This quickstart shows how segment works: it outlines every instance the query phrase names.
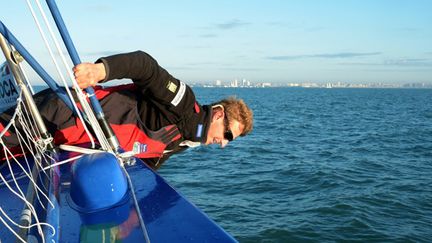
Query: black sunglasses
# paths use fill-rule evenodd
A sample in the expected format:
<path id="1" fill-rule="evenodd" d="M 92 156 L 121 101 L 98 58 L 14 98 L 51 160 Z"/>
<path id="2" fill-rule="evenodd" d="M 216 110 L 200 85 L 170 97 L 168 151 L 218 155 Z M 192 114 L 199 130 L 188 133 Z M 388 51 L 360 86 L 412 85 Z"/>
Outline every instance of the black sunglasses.
<path id="1" fill-rule="evenodd" d="M 228 119 L 226 115 L 226 112 L 225 115 L 225 120 L 224 118 L 225 127 L 224 138 L 230 142 L 233 141 L 233 134 L 229 127 L 229 123 Z"/>

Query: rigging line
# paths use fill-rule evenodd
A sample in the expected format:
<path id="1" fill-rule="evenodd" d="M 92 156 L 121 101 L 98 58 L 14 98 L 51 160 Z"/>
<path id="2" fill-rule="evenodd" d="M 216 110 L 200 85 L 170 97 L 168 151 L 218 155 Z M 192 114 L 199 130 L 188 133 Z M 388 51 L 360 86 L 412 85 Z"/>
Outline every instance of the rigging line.
<path id="1" fill-rule="evenodd" d="M 24 198 L 24 193 L 18 185 L 18 183 L 17 185 L 18 180 L 15 176 L 12 169 L 9 164 L 9 160 L 8 159 L 8 164 L 10 172 L 12 179 L 8 180 L 10 181 L 5 181 L 8 183 L 13 181 L 17 188 L 23 196 Z M 35 181 L 33 177 L 33 173 L 30 174 L 30 177 L 26 171 L 21 167 L 26 177 L 31 181 L 33 186 L 37 186 L 34 181 Z M 36 193 L 35 193 L 38 199 L 39 203 L 41 202 L 39 194 L 37 190 L 36 189 Z M 41 203 L 42 208 L 45 209 L 44 205 Z M 15 162 L 19 163 L 18 161 Z M 48 202 L 50 202 L 49 199 Z M 44 195 L 43 192 L 42 194 Z M 5 184 L 4 182 L 3 184 Z"/>
<path id="2" fill-rule="evenodd" d="M 58 147 L 62 150 L 72 152 L 77 152 L 83 154 L 91 154 L 103 152 L 102 150 L 91 149 L 82 147 L 75 146 L 71 145 L 62 144 Z"/>
<path id="3" fill-rule="evenodd" d="M 3 217 L 0 216 L 0 220 L 3 224 L 4 226 L 5 224 L 6 228 L 8 228 L 10 232 L 11 232 L 15 235 L 17 239 L 24 243 L 26 243 L 26 241 L 19 236 L 20 235 L 13 230 L 15 229 L 12 229 L 3 218 Z M 3 213 L 2 207 L 0 207 L 0 211 L 5 215 L 7 216 L 7 214 Z"/>
<path id="4" fill-rule="evenodd" d="M 84 154 L 91 154 L 103 152 L 104 151 L 99 150 L 91 149 L 80 147 L 68 145 L 60 145 L 60 149 L 65 150 L 63 151 L 68 151 L 82 153 L 83 155 L 79 155 L 62 161 L 60 161 L 50 165 L 43 168 L 41 169 L 44 170 L 44 171 L 54 167 L 57 166 L 67 163 L 71 161 L 76 160 L 82 157 Z"/>
<path id="5" fill-rule="evenodd" d="M 38 166 L 38 162 L 39 156 L 36 156 L 31 148 L 27 146 L 28 148 L 29 153 L 31 153 L 34 159 L 34 166 Z M 27 166 L 28 171 L 31 171 L 30 165 L 26 155 L 23 156 L 23 157 Z M 18 139 L 20 146 L 21 150 L 24 151 L 23 146 L 20 139 Z M 40 193 L 36 193 L 36 195 L 38 199 L 39 202 L 41 202 L 39 194 Z M 34 173 L 30 173 L 30 179 L 31 177 L 34 182 L 33 174 Z M 18 132 L 19 134 L 20 132 L 15 128 L 17 134 L 17 138 L 19 138 Z M 42 182 L 41 184 L 45 191 L 47 190 L 45 187 L 45 186 Z M 45 209 L 45 206 L 41 203 L 40 204 L 43 209 Z M 24 128 L 24 131 L 28 131 L 30 129 L 28 128 L 26 129 Z M 26 134 L 28 135 L 25 137 L 29 138 L 31 135 Z M 22 126 L 25 127 L 25 124 L 22 124 Z M 31 142 L 33 140 L 31 140 L 27 142 Z M 22 168 L 23 171 L 26 169 Z M 22 111 L 19 113 L 22 114 Z M 37 149 L 37 144 L 36 147 L 35 149 Z M 24 119 L 23 121 L 20 122 L 24 122 Z M 11 176 L 14 177 L 14 176 L 15 175 Z"/>
<path id="6" fill-rule="evenodd" d="M 9 186 L 9 183 L 6 183 L 5 184 L 11 192 L 21 198 L 28 209 L 24 210 L 28 210 L 30 214 L 28 216 L 30 219 L 26 221 L 30 224 L 31 220 L 32 215 L 33 216 L 36 222 L 38 232 L 42 237 L 43 233 L 43 229 L 39 224 L 41 223 L 38 216 L 36 211 L 32 203 L 28 201 L 26 196 L 24 196 L 24 194 L 21 189 L 18 185 L 16 179 L 15 179 L 13 171 L 10 164 L 10 160 L 6 157 L 7 162 L 11 175 L 14 180 L 15 184 L 21 195 L 20 195 L 14 190 Z M 29 176 L 30 181 L 34 184 L 33 185 L 37 187 L 37 186 L 31 176 Z M 22 168 L 18 161 L 17 161 L 15 157 L 13 157 L 16 163 Z M 0 176 L 4 182 L 5 182 L 4 177 L 3 177 L 0 172 Z M 52 204 L 50 200 L 48 198 L 48 202 Z M 44 238 L 41 242 L 45 242 Z M 23 170 L 24 174 L 25 173 L 27 171 Z M 45 196 L 44 192 L 42 194 Z"/>
<path id="7" fill-rule="evenodd" d="M 56 166 L 63 165 L 61 164 L 69 163 L 71 161 L 76 160 L 82 157 L 84 155 L 80 155 L 73 157 L 65 160 L 54 163 L 46 167 L 42 168 L 43 171 L 45 171 Z"/>
<path id="8" fill-rule="evenodd" d="M 44 139 L 39 128 L 36 124 L 36 120 L 34 119 L 33 112 L 29 111 L 28 111 L 26 106 L 23 106 L 23 108 L 20 113 L 23 118 L 20 120 L 22 124 L 23 130 L 25 132 L 27 136 L 26 137 L 29 141 L 27 142 L 32 142 L 34 146 L 34 149 L 39 151 L 39 153 L 42 157 L 42 151 L 47 151 L 47 144 L 51 142 L 53 140 L 51 136 L 49 139 Z M 34 140 L 30 138 L 39 138 L 36 140 Z M 37 158 L 36 156 L 35 159 Z"/>
<path id="9" fill-rule="evenodd" d="M 27 176 L 25 175 L 21 175 L 23 176 L 15 177 L 16 182 L 17 181 L 18 181 L 22 179 L 27 178 Z M 5 182 L 9 183 L 15 181 L 13 180 L 15 179 L 10 179 Z M 5 184 L 4 182 L 0 182 L 0 186 L 6 185 Z"/>
<path id="10" fill-rule="evenodd" d="M 95 146 L 94 139 L 90 132 L 81 115 L 81 113 L 77 107 L 72 94 L 64 77 L 61 72 L 57 62 L 56 61 L 53 53 L 50 47 L 43 31 L 39 23 L 35 14 L 34 13 L 28 0 L 27 1 L 27 2 L 31 10 L 40 32 L 44 39 L 45 43 L 46 46 L 50 53 L 51 57 L 62 80 L 65 86 L 65 88 L 72 102 L 74 108 L 79 118 L 80 122 L 82 122 L 84 130 L 85 130 L 88 136 L 89 137 L 93 147 Z M 51 32 L 51 36 L 54 41 L 56 44 L 59 53 L 62 58 L 64 63 L 66 62 L 64 56 L 62 56 L 62 52 L 56 40 L 48 22 L 45 15 L 42 13 L 43 16 L 45 20 L 45 22 L 47 26 Z M 69 69 L 66 63 L 65 67 L 68 71 Z M 83 99 L 80 99 L 80 102 L 83 103 Z"/>
<path id="11" fill-rule="evenodd" d="M 17 64 L 21 70 L 25 80 L 26 80 L 26 85 L 27 87 L 30 91 L 33 96 L 35 94 L 35 92 L 31 84 L 29 78 L 28 80 L 28 76 L 25 70 L 23 65 L 22 65 L 21 62 L 18 63 Z M 15 49 L 12 45 L 13 50 L 15 50 Z"/>
<path id="12" fill-rule="evenodd" d="M 29 209 L 31 213 L 35 219 L 37 223 L 40 223 L 37 215 L 35 209 L 31 203 L 27 201 L 27 199 L 18 193 L 13 189 L 10 187 L 9 183 L 5 183 L 6 186 L 9 190 L 11 192 L 14 194 L 24 202 L 24 203 Z M 5 179 L 1 173 L 0 174 L 0 179 L 5 182 Z M 41 228 L 40 230 L 38 226 L 38 230 L 40 234 L 41 230 Z M 9 164 L 9 160 L 7 158 L 7 160 Z"/>
<path id="13" fill-rule="evenodd" d="M 92 126 L 95 134 L 103 150 L 113 153 L 113 149 L 112 149 L 103 132 L 96 117 L 95 116 L 92 109 L 88 103 L 86 102 L 85 102 L 82 104 L 84 109 L 89 115 L 90 123 Z M 78 93 L 78 98 L 80 95 L 82 99 L 83 98 L 86 96 L 84 94 Z"/>
<path id="14" fill-rule="evenodd" d="M 3 145 L 3 152 L 5 156 L 7 162 L 6 164 L 11 173 L 10 173 L 20 193 L 16 191 L 9 186 L 9 181 L 8 183 L 0 172 L 0 178 L 5 182 L 4 185 L 8 188 L 10 192 L 14 194 L 24 202 L 30 213 L 30 215 L 34 215 L 34 217 L 37 223 L 40 223 L 37 215 L 33 206 L 27 201 L 25 197 L 23 197 L 23 193 L 21 189 L 18 185 L 14 174 L 11 168 L 9 157 L 7 151 L 9 154 L 18 164 L 18 162 L 11 152 L 7 148 L 4 142 L 1 138 L 12 126 L 17 132 L 16 123 L 17 120 L 22 122 L 22 114 L 21 110 L 22 106 L 22 101 L 21 96 L 22 92 L 21 91 L 18 99 L 18 103 L 11 121 L 5 128 L 0 137 L 0 143 Z M 38 225 L 38 231 L 40 235 L 42 232 L 42 228 Z M 28 175 L 23 167 L 19 164 L 24 173 Z M 21 145 L 20 146 L 23 150 L 21 139 L 19 139 Z M 34 183 L 33 179 L 29 177 L 30 180 Z M 9 227 L 6 223 L 5 225 L 9 228 Z M 19 138 L 19 135 L 16 136 Z M 2 217 L 3 224 L 4 222 Z"/>
<path id="15" fill-rule="evenodd" d="M 1 179 L 5 182 L 0 185 L 6 185 L 11 192 L 16 195 L 20 198 L 22 199 L 14 190 L 10 188 L 9 184 L 11 181 L 15 181 L 15 184 L 19 179 L 20 178 L 15 178 L 6 181 L 4 177 L 3 177 L 0 172 Z M 46 225 L 54 230 L 52 231 L 55 232 L 55 230 L 51 225 L 39 222 L 39 221 L 36 215 L 35 216 L 35 220 L 39 223 L 31 225 L 30 228 L 33 227 L 37 226 L 38 228 L 39 234 L 42 230 L 43 229 L 39 226 L 42 225 Z M 3 220 L 1 216 L 0 217 L 0 218 L 4 225 L 12 232 L 16 235 L 15 230 L 14 232 L 7 223 Z M 36 213 L 32 212 L 35 210 L 32 207 L 28 206 L 29 208 L 30 215 Z M 10 221 L 14 224 L 17 225 L 16 223 L 12 221 L 6 213 L 2 212 L 5 216 Z M 25 204 L 29 205 L 28 204 L 27 200 L 23 200 L 25 203 Z M 10 166 L 10 164 L 9 160 L 6 161 L 8 161 L 7 165 Z M 1 140 L 1 142 L 4 146 L 3 141 L 3 140 Z M 18 226 L 22 228 L 24 227 L 20 226 Z M 11 173 L 12 174 L 13 174 L 12 170 Z M 26 177 L 28 176 L 23 176 Z M 19 189 L 18 185 L 17 186 Z M 0 209 L 1 211 L 1 206 Z"/>
<path id="16" fill-rule="evenodd" d="M 35 164 L 41 168 L 42 168 L 41 163 L 40 164 L 38 158 L 40 157 L 35 155 L 39 154 L 41 157 L 46 154 L 41 152 L 46 150 L 46 142 L 43 138 L 42 140 L 45 145 L 42 149 L 40 143 L 40 142 L 32 140 L 31 138 L 36 137 L 39 137 L 41 140 L 40 132 L 38 132 L 39 136 L 36 135 L 38 134 L 31 134 L 31 131 L 35 131 L 33 129 L 29 127 L 27 123 L 24 121 L 27 121 L 20 116 L 24 113 L 27 115 L 27 119 L 30 120 L 30 118 L 28 115 L 28 111 L 26 110 L 26 106 L 23 106 L 24 110 L 20 112 L 18 117 L 21 118 L 20 121 L 23 128 L 24 133 L 26 134 L 25 138 L 29 140 L 26 142 L 34 144 L 34 150 L 38 150 L 38 152 L 33 151 L 33 147 L 32 147 L 27 144 L 26 145 L 29 151 L 33 156 L 33 159 L 34 157 L 36 163 Z M 27 158 L 25 155 L 25 159 L 29 168 L 29 172 L 31 170 L 29 165 L 28 164 Z M 19 130 L 16 129 L 16 126 L 15 129 L 18 135 Z M 39 127 L 35 126 L 36 130 L 37 129 Z M 45 186 L 43 185 L 44 189 L 46 190 Z M 39 158 L 41 159 L 45 159 L 46 158 Z M 47 176 L 48 177 L 49 177 L 45 172 L 44 172 Z M 53 160 L 52 157 L 51 160 Z"/>
<path id="17" fill-rule="evenodd" d="M 4 149 L 6 155 L 6 150 L 8 153 L 16 163 L 28 177 L 35 187 L 47 200 L 54 208 L 54 205 L 49 198 L 42 190 L 37 184 L 34 180 L 32 176 L 28 174 L 21 164 L 13 155 L 8 149 L 7 151 L 5 147 Z M 19 137 L 22 137 L 20 133 L 17 130 L 17 135 L 19 135 Z M 6 156 L 5 156 L 7 161 L 9 162 L 9 158 Z M 21 149 L 23 149 L 21 142 L 20 143 Z M 35 157 L 35 156 L 32 152 L 32 156 Z M 11 175 L 13 175 L 12 171 L 11 170 Z M 27 159 L 25 155 L 24 157 Z"/>
<path id="18" fill-rule="evenodd" d="M 47 145 L 54 140 L 52 137 L 46 138 L 47 139 L 42 138 L 41 132 L 39 128 L 36 124 L 36 122 L 32 115 L 28 115 L 33 112 L 29 112 L 26 108 L 26 106 L 23 106 L 23 110 L 20 112 L 21 116 L 19 116 L 22 127 L 24 132 L 27 136 L 26 138 L 35 146 L 35 150 L 43 151 L 47 151 Z M 39 138 L 35 140 L 34 140 L 30 138 Z"/>
<path id="19" fill-rule="evenodd" d="M 41 5 L 39 0 L 36 0 L 39 10 L 43 18 L 57 49 L 65 67 L 68 72 L 70 80 L 72 81 L 74 90 L 75 90 L 78 98 L 92 126 L 96 136 L 102 148 L 106 151 L 114 152 L 104 133 L 101 128 L 97 119 L 92 109 L 87 101 L 86 96 L 83 92 L 79 87 L 76 81 L 72 72 L 68 67 L 68 65 L 59 45 L 57 39 L 54 34 L 48 20 L 47 21 L 46 15 Z M 69 89 L 67 85 L 66 84 L 66 89 Z M 92 144 L 93 149 L 94 148 L 94 144 Z"/>
<path id="20" fill-rule="evenodd" d="M 27 0 L 27 3 L 30 10 L 37 26 L 40 33 L 44 41 L 46 47 L 50 54 L 52 60 L 55 65 L 57 72 L 59 75 L 65 87 L 69 87 L 64 76 L 63 75 L 57 62 L 54 54 L 49 44 L 44 31 L 43 30 L 33 9 L 29 1 L 30 0 Z M 60 56 L 61 56 L 63 60 L 64 66 L 66 70 L 69 70 L 69 68 L 65 61 L 64 56 L 62 56 L 62 51 L 57 42 L 52 31 L 48 21 L 40 5 L 39 4 L 40 11 L 41 9 L 41 14 L 49 31 L 50 31 L 51 37 L 54 42 L 55 43 Z M 77 112 L 78 116 L 82 119 L 80 115 L 79 110 L 74 102 L 73 103 L 74 108 Z M 72 101 L 74 100 L 72 94 L 71 94 L 69 89 L 65 90 L 68 92 L 69 97 Z"/>
<path id="21" fill-rule="evenodd" d="M 39 0 L 35 0 L 35 1 L 44 20 L 44 22 L 47 28 L 56 47 L 59 52 L 59 56 L 60 56 L 64 66 L 67 70 L 67 73 L 74 86 L 75 87 L 79 87 L 72 72 L 67 63 L 66 59 L 61 50 L 61 48 L 56 37 L 55 36 L 50 24 L 46 16 L 45 12 L 42 7 Z M 82 94 L 82 90 L 78 88 L 76 91 L 77 91 Z M 30 0 L 26 0 L 28 1 Z"/>
<path id="22" fill-rule="evenodd" d="M 4 211 L 0 206 L 0 210 L 5 217 L 15 226 L 19 228 L 26 229 L 30 229 L 36 226 L 46 226 L 50 228 L 54 233 L 53 232 L 52 236 L 55 235 L 56 230 L 55 229 L 52 225 L 48 223 L 42 222 L 35 224 L 30 225 L 28 226 L 24 226 L 17 223 L 10 218 Z"/>
<path id="23" fill-rule="evenodd" d="M 45 171 L 56 166 L 67 163 L 73 160 L 81 158 L 84 155 L 78 155 L 80 156 L 76 156 L 53 164 L 44 168 L 41 169 L 44 171 Z M 25 178 L 29 178 L 28 177 L 27 175 L 21 175 L 23 176 L 15 177 L 16 181 L 18 181 Z M 0 166 L 0 170 L 4 167 L 8 166 L 7 165 L 6 163 Z M 2 186 L 6 184 L 0 181 L 0 186 Z M 7 182 L 9 183 L 13 181 L 13 179 L 9 179 Z M 3 144 L 2 142 L 1 144 Z"/>
<path id="24" fill-rule="evenodd" d="M 97 122 L 93 125 L 96 131 L 101 133 L 101 137 L 109 146 L 106 150 L 112 153 L 119 152 L 120 146 L 119 142 L 112 129 L 105 117 L 101 105 L 96 96 L 91 95 L 89 96 L 93 114 L 97 117 Z M 76 49 L 72 41 L 68 31 L 62 17 L 56 4 L 54 0 L 46 0 L 52 16 L 65 45 L 71 59 L 74 65 L 80 64 L 81 62 Z M 86 92 L 92 94 L 95 92 L 92 86 L 86 88 Z"/>
<path id="25" fill-rule="evenodd" d="M 12 125 L 12 123 L 15 123 L 15 119 L 18 113 L 19 108 L 20 109 L 22 98 L 22 92 L 21 90 L 18 98 L 17 101 L 17 106 L 12 117 L 11 117 L 10 121 L 3 129 L 0 133 L 0 138 L 2 138 L 6 133 Z"/>
<path id="26" fill-rule="evenodd" d="M 146 242 L 146 243 L 150 243 L 150 241 L 144 220 L 142 217 L 141 211 L 136 197 L 134 187 L 128 172 L 127 171 L 123 164 L 121 164 L 121 168 L 122 168 L 125 174 L 128 181 L 133 199 L 135 207 L 136 207 L 137 213 L 141 227 L 141 229 L 144 235 Z"/>
<path id="27" fill-rule="evenodd" d="M 69 89 L 65 78 L 62 73 L 53 53 L 50 47 L 47 39 L 32 6 L 29 0 L 26 0 L 28 6 L 31 12 L 35 22 L 42 37 L 44 41 L 45 45 L 49 52 L 52 60 L 61 79 L 64 85 L 73 106 L 79 118 L 83 125 L 83 127 L 90 139 L 93 147 L 95 146 L 94 139 L 85 123 L 80 111 L 77 106 Z M 60 56 L 62 59 L 66 69 L 68 70 L 68 65 L 67 67 L 66 61 L 62 53 L 60 46 L 55 38 L 46 16 L 41 7 L 39 1 L 37 1 L 38 6 L 41 12 L 43 18 L 53 40 L 56 46 Z M 70 71 L 68 73 L 71 77 Z M 74 84 L 75 85 L 76 81 Z"/>

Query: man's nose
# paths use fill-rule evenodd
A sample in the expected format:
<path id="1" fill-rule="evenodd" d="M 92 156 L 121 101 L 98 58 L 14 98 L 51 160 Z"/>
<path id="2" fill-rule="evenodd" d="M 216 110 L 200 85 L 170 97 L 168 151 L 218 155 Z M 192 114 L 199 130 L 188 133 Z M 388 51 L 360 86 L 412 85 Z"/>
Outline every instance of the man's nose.
<path id="1" fill-rule="evenodd" d="M 222 149 L 223 148 L 230 142 L 228 140 L 224 139 L 223 138 L 220 145 Z"/>

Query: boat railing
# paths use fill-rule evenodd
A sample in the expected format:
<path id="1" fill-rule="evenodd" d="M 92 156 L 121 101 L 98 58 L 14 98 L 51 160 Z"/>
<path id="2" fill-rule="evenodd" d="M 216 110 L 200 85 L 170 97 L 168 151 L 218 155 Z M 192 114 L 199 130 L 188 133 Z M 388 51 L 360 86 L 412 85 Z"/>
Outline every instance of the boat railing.
<path id="1" fill-rule="evenodd" d="M 48 132 L 28 88 L 29 85 L 23 74 L 24 72 L 18 64 L 22 61 L 26 61 L 29 65 L 68 107 L 77 115 L 82 115 L 82 122 L 90 125 L 95 133 L 101 149 L 116 154 L 120 165 L 127 161 L 129 156 L 123 157 L 128 153 L 123 154 L 116 137 L 105 118 L 100 105 L 94 94 L 92 87 L 86 89 L 86 94 L 79 90 L 74 79 L 72 82 L 82 108 L 78 109 L 67 85 L 61 87 L 45 70 L 0 20 L 0 35 L 3 52 L 7 60 L 8 68 L 12 71 L 14 79 L 20 88 L 20 96 L 15 107 L 14 115 L 1 131 L 0 142 L 0 160 L 0 176 L 2 180 L 0 186 L 7 186 L 13 194 L 17 195 L 23 203 L 24 207 L 20 217 L 20 222 L 11 221 L 10 217 L 3 211 L 0 204 L 0 220 L 17 237 L 18 241 L 26 242 L 29 235 L 33 235 L 43 242 L 54 240 L 59 236 L 55 233 L 57 221 L 41 222 L 40 218 L 50 218 L 48 214 L 54 210 L 57 203 L 56 197 L 53 193 L 58 185 L 49 180 L 58 175 L 58 167 L 52 166 L 62 164 L 65 161 L 57 161 L 56 150 L 51 136 Z M 75 66 L 81 62 L 54 1 L 46 0 L 52 15 L 72 60 Z M 17 136 L 20 151 L 10 151 L 4 140 L 8 132 L 14 132 Z M 27 191 L 22 189 L 17 185 L 16 173 L 23 174 L 21 178 L 29 180 Z M 17 170 L 11 163 L 20 165 L 24 160 L 28 165 Z M 133 193 L 133 186 L 126 170 L 122 167 L 127 177 L 130 189 Z M 143 233 L 147 235 L 143 219 L 139 217 Z M 138 205 L 135 195 L 132 193 L 134 204 Z M 17 189 L 9 188 L 11 183 L 16 185 Z M 35 127 L 34 131 L 28 133 L 27 129 Z M 86 100 L 90 100 L 91 108 Z M 19 227 L 17 232 L 13 227 Z M 23 156 L 18 161 L 18 156 Z M 34 205 L 39 205 L 37 210 Z M 89 138 L 93 135 L 88 133 Z M 35 203 L 36 199 L 40 203 Z"/>
<path id="2" fill-rule="evenodd" d="M 3 129 L 0 134 L 0 186 L 9 188 L 10 192 L 19 198 L 24 206 L 19 216 L 19 222 L 15 222 L 0 205 L 0 219 L 5 226 L 17 237 L 18 241 L 27 242 L 30 231 L 34 231 L 44 242 L 45 237 L 42 237 L 47 228 L 54 229 L 43 220 L 47 213 L 45 205 L 54 205 L 48 194 L 49 188 L 53 185 L 50 181 L 53 169 L 45 171 L 43 168 L 52 162 L 56 157 L 56 153 L 52 137 L 51 137 L 36 106 L 27 82 L 23 76 L 23 72 L 18 64 L 21 58 L 18 53 L 9 44 L 2 33 L 0 36 L 0 45 L 6 59 L 5 69 L 9 75 L 8 85 L 18 85 L 19 95 L 16 104 L 15 109 L 11 108 L 9 112 L 13 114 L 8 124 L 3 125 Z M 6 140 L 10 133 L 14 133 L 19 146 L 12 148 L 8 147 Z M 22 188 L 18 182 L 18 180 L 28 179 L 29 183 L 26 189 Z M 41 210 L 36 201 L 44 202 L 40 204 L 46 210 Z M 13 229 L 18 224 L 18 230 Z M 20 175 L 18 178 L 14 175 Z"/>

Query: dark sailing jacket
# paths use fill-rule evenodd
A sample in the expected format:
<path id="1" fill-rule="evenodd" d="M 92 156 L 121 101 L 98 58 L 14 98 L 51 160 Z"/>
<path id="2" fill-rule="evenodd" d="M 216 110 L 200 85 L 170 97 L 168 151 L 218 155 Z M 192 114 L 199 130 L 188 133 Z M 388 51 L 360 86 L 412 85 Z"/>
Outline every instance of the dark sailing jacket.
<path id="1" fill-rule="evenodd" d="M 96 87 L 95 92 L 100 102 L 106 118 L 116 134 L 123 149 L 127 151 L 133 151 L 137 153 L 136 157 L 143 158 L 145 162 L 154 168 L 158 168 L 169 156 L 188 147 L 181 142 L 188 141 L 199 143 L 205 143 L 211 119 L 211 107 L 199 105 L 191 88 L 171 75 L 164 69 L 149 55 L 140 51 L 101 58 L 96 62 L 104 64 L 107 76 L 103 82 L 115 79 L 130 78 L 134 84 L 123 85 L 105 88 Z M 53 136 L 56 144 L 78 144 L 88 142 L 88 138 L 84 131 L 82 124 L 73 114 L 71 110 L 50 90 L 45 90 L 35 95 L 35 101 L 48 128 Z M 0 122 L 5 125 L 10 117 L 7 113 L 1 115 Z M 3 139 L 12 146 L 16 142 L 10 134 Z"/>

